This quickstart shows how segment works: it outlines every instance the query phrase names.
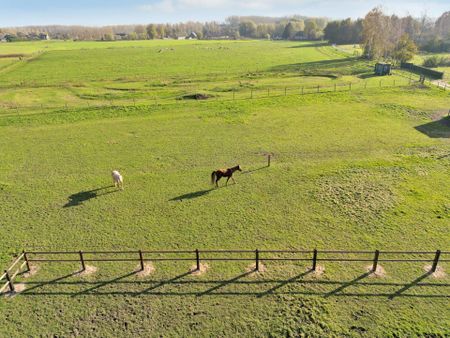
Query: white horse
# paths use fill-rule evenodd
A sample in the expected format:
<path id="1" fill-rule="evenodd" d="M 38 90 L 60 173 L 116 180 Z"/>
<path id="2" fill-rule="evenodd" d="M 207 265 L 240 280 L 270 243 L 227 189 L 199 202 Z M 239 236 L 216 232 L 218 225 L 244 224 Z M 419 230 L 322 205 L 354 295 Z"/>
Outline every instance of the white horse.
<path id="1" fill-rule="evenodd" d="M 112 171 L 112 175 L 114 186 L 123 190 L 123 178 L 121 174 L 117 170 L 113 170 L 115 171 Z"/>

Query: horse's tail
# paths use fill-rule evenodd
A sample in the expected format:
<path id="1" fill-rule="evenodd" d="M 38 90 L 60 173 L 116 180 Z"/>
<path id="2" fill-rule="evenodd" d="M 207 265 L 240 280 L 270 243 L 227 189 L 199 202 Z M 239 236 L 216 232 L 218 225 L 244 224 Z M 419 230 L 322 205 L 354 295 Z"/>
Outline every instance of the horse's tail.
<path id="1" fill-rule="evenodd" d="M 214 186 L 216 179 L 216 173 L 214 170 L 211 175 L 211 184 L 213 184 Z"/>

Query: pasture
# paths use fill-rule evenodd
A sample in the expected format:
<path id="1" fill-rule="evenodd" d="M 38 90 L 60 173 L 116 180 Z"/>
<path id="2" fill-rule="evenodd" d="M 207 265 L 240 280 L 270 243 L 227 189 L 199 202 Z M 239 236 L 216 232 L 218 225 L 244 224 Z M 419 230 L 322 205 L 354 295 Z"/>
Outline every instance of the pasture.
<path id="1" fill-rule="evenodd" d="M 68 250 L 296 249 L 405 250 L 448 250 L 450 246 L 450 126 L 448 116 L 450 93 L 409 82 L 409 74 L 400 72 L 381 80 L 390 86 L 379 86 L 380 79 L 372 76 L 372 64 L 326 46 L 308 43 L 257 41 L 150 41 L 142 42 L 51 42 L 0 44 L 0 54 L 26 53 L 25 58 L 0 66 L 0 263 L 4 268 L 21 249 Z M 425 263 L 382 263 L 386 273 L 382 278 L 360 277 L 367 267 L 360 263 L 326 263 L 323 276 L 306 275 L 308 263 L 264 262 L 265 272 L 249 275 L 247 262 L 209 262 L 209 269 L 200 276 L 186 273 L 194 262 L 154 262 L 155 272 L 142 278 L 132 272 L 138 267 L 133 263 L 94 263 L 98 271 L 88 276 L 72 275 L 78 264 L 38 264 L 35 276 L 18 278 L 25 290 L 13 297 L 0 298 L 0 336 L 225 336 L 444 336 L 449 334 L 450 264 L 440 263 L 447 275 L 441 278 L 423 277 Z M 211 171 L 240 164 L 244 172 L 233 175 L 237 182 L 214 190 L 210 183 Z M 110 186 L 112 169 L 118 169 L 124 177 L 125 190 L 119 191 Z M 184 95 L 201 93 L 209 96 L 207 100 L 180 100 Z M 310 89 L 301 94 L 301 88 L 329 87 L 327 93 Z M 265 153 L 273 153 L 271 167 L 266 167 Z"/>

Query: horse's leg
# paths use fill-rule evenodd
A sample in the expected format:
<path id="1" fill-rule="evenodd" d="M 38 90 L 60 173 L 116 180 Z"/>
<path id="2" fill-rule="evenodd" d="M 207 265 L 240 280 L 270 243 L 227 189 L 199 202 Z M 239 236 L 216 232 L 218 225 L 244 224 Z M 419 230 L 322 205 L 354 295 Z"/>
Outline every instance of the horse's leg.
<path id="1" fill-rule="evenodd" d="M 227 185 L 229 180 L 231 177 L 231 176 L 227 178 L 226 185 Z"/>
<path id="2" fill-rule="evenodd" d="M 221 178 L 221 176 L 217 176 L 216 179 L 216 187 L 218 188 L 219 187 L 218 182 Z"/>
<path id="3" fill-rule="evenodd" d="M 236 184 L 236 183 L 235 179 L 231 176 L 231 178 L 234 184 Z"/>

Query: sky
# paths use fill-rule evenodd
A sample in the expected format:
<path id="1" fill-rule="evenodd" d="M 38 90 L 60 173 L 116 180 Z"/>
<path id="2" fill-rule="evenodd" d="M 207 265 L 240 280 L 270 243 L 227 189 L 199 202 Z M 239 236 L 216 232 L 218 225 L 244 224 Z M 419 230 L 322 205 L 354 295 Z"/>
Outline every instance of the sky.
<path id="1" fill-rule="evenodd" d="M 20 0 L 0 0 L 0 27 L 59 24 L 68 25 L 86 25 L 97 26 L 119 24 L 171 23 L 186 21 L 223 21 L 227 16 L 236 15 L 284 16 L 288 15 L 323 16 L 335 19 L 363 17 L 368 11 L 376 6 L 381 5 L 386 12 L 391 14 L 420 16 L 425 13 L 431 17 L 437 17 L 446 11 L 450 11 L 450 0 L 315 0 L 169 0 Z"/>

